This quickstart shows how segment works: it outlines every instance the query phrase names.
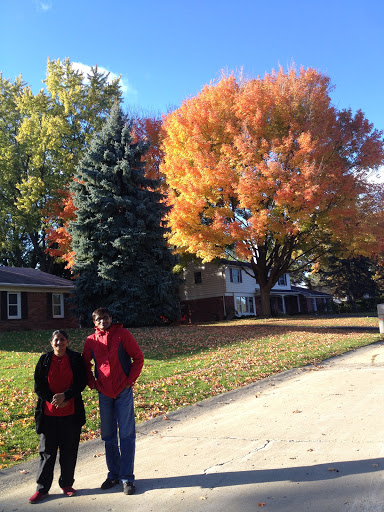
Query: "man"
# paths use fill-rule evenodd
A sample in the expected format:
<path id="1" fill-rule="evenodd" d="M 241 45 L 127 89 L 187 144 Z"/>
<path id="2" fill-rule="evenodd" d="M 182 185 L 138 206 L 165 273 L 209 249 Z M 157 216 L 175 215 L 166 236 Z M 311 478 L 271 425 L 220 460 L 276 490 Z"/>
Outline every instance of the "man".
<path id="1" fill-rule="evenodd" d="M 120 324 L 113 324 L 110 311 L 105 308 L 98 308 L 93 312 L 92 317 L 95 327 L 95 333 L 89 336 L 86 340 L 83 351 L 83 357 L 87 368 L 88 378 L 88 384 L 91 389 L 96 388 L 99 394 L 99 402 L 101 426 L 101 436 L 105 443 L 106 461 L 108 469 L 108 476 L 101 486 L 102 489 L 110 489 L 122 481 L 124 493 L 128 495 L 135 493 L 134 472 L 135 442 L 136 438 L 133 396 L 132 387 L 139 376 L 143 367 L 144 359 L 143 354 L 132 334 Z M 95 366 L 93 375 L 92 368 L 92 360 Z M 118 441 L 119 434 L 120 448 Z"/>

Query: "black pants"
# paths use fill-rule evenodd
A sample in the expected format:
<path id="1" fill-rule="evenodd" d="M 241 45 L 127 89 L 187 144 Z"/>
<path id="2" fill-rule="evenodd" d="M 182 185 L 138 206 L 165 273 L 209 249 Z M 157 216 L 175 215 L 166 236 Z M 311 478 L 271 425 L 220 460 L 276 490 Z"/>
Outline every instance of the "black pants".
<path id="1" fill-rule="evenodd" d="M 43 493 L 47 493 L 52 485 L 55 462 L 58 448 L 59 448 L 59 460 L 61 471 L 59 482 L 61 488 L 72 486 L 74 482 L 74 474 L 80 437 L 81 427 L 73 414 L 70 416 L 58 417 L 44 416 L 44 433 L 39 434 L 40 441 L 39 448 L 40 461 L 37 476 L 37 490 Z"/>

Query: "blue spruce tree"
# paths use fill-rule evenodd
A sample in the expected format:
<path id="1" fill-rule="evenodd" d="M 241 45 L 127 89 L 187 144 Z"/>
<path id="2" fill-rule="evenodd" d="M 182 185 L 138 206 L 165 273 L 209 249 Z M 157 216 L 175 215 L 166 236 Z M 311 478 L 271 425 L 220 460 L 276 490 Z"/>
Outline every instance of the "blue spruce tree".
<path id="1" fill-rule="evenodd" d="M 148 148 L 145 142 L 134 143 L 130 131 L 130 125 L 116 103 L 105 126 L 95 138 L 77 169 L 73 184 L 74 204 L 77 209 L 77 220 L 70 226 L 75 254 L 74 273 L 76 277 L 74 299 L 77 311 L 85 325 L 90 323 L 92 310 L 104 306 L 110 309 L 114 318 L 128 326 L 157 325 L 165 320 L 174 321 L 179 318 L 179 302 L 177 296 L 178 278 L 172 271 L 176 259 L 167 246 L 164 236 L 167 230 L 164 219 L 168 207 L 162 202 L 163 196 L 156 189 L 158 183 L 144 176 L 142 157 Z"/>

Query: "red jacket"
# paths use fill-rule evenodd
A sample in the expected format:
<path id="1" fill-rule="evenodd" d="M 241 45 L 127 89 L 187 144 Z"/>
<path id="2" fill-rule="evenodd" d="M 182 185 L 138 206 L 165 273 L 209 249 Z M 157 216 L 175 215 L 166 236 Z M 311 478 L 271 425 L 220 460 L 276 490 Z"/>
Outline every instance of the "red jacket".
<path id="1" fill-rule="evenodd" d="M 96 388 L 100 392 L 109 397 L 114 398 L 125 388 L 134 384 L 141 372 L 144 361 L 144 356 L 135 339 L 127 329 L 123 328 L 121 324 L 114 324 L 104 332 L 96 327 L 95 332 L 86 339 L 83 350 L 83 357 L 87 368 L 88 384 L 91 389 Z M 94 367 L 95 375 L 93 375 L 92 368 L 94 362 Z"/>

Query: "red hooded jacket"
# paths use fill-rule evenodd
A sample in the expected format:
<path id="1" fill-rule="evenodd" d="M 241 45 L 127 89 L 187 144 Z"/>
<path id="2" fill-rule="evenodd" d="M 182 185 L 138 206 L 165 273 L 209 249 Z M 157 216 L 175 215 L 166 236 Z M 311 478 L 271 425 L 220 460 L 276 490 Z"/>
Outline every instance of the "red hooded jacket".
<path id="1" fill-rule="evenodd" d="M 86 339 L 83 350 L 83 357 L 86 365 L 88 378 L 88 384 L 91 389 L 96 388 L 100 392 L 109 397 L 114 398 L 124 389 L 128 386 L 133 386 L 140 374 L 144 363 L 144 357 L 141 350 L 132 334 L 120 324 L 113 324 L 108 330 L 102 331 L 95 326 L 95 333 L 91 335 Z M 94 364 L 94 375 L 91 369 Z"/>

